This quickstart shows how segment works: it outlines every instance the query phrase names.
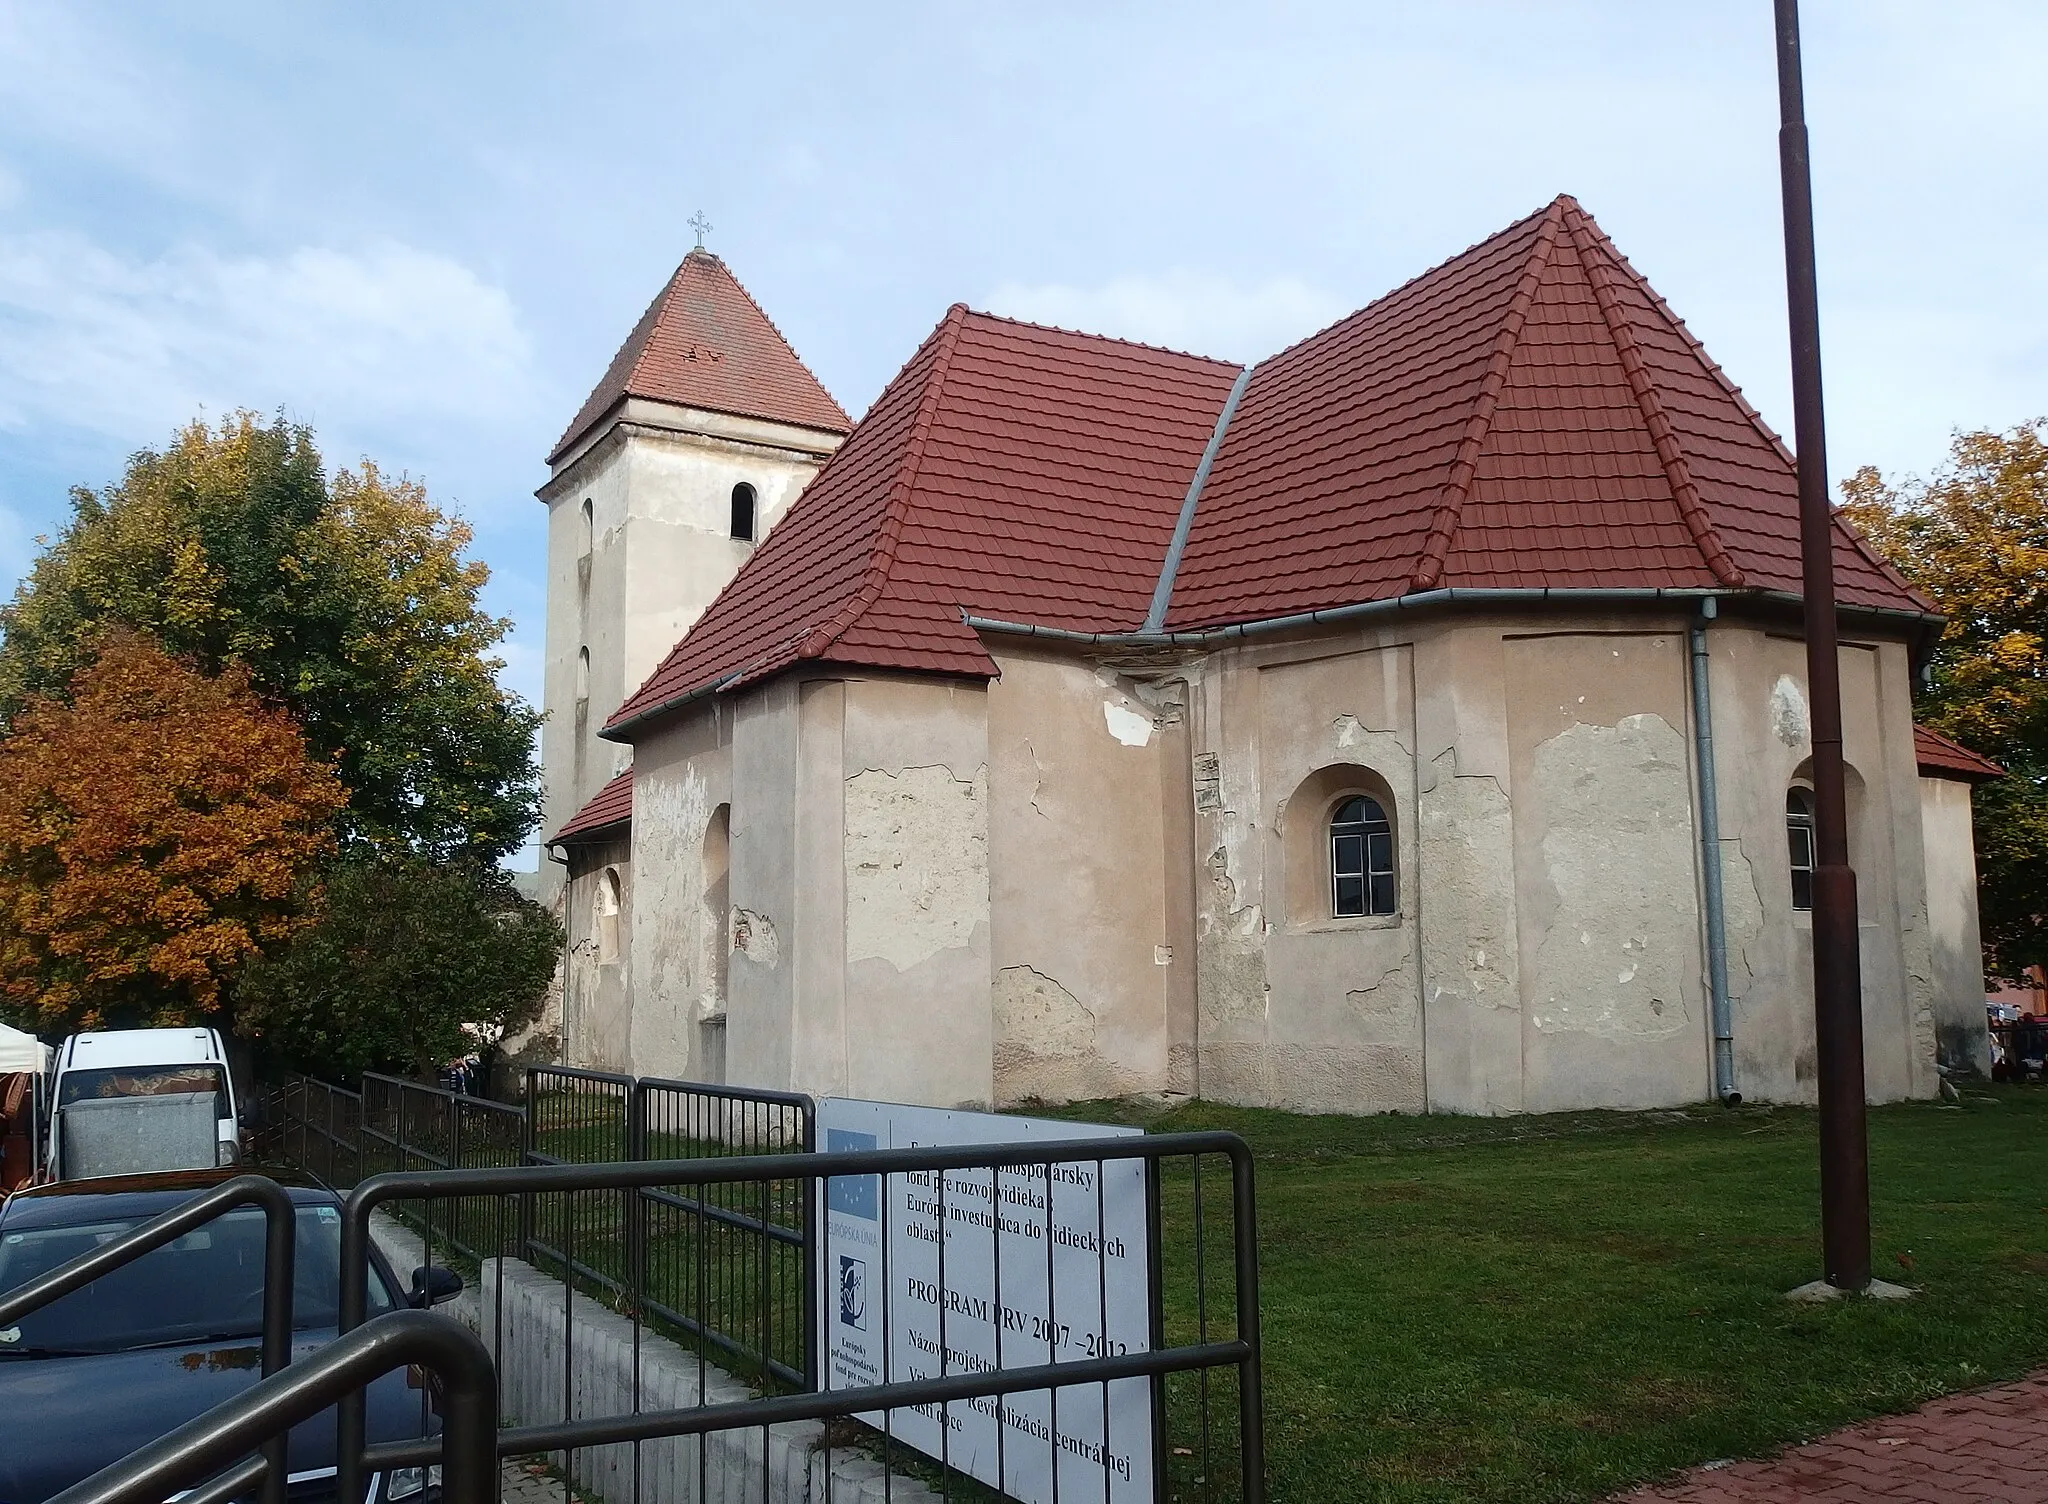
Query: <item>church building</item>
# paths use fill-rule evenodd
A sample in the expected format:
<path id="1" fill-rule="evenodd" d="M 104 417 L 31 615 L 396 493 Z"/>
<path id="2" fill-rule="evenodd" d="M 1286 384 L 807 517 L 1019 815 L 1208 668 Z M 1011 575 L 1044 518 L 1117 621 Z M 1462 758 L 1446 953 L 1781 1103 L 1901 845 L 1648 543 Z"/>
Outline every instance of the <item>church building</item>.
<path id="1" fill-rule="evenodd" d="M 550 457 L 545 786 L 570 938 L 556 1033 L 563 1060 L 654 1075 L 954 1106 L 1170 1093 L 1314 1112 L 1514 1112 L 1813 1097 L 1810 761 L 1795 468 L 1785 446 L 1588 215 L 1566 196 L 1319 333 L 1251 367 L 951 308 L 856 425 L 714 254 L 694 250 L 643 317 Z M 1941 620 L 1845 523 L 1835 535 L 1853 864 L 1859 877 L 1868 1088 L 1874 1101 L 1933 1094 L 1939 1070 L 1987 1063 L 1968 790 L 1998 769 L 1913 725 L 1910 694 Z"/>

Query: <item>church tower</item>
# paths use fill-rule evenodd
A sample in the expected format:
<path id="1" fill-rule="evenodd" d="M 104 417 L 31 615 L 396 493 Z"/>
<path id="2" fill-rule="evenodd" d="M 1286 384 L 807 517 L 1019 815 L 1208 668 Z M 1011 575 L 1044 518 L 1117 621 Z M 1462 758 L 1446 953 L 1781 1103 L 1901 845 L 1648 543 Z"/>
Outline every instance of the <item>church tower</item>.
<path id="1" fill-rule="evenodd" d="M 546 650 L 543 696 L 544 838 L 562 830 L 631 763 L 630 747 L 600 739 L 596 733 L 690 628 L 845 437 L 852 423 L 718 256 L 698 245 L 650 304 L 548 457 L 552 475 L 537 493 L 549 508 Z M 605 806 L 608 817 L 628 809 L 621 789 Z"/>

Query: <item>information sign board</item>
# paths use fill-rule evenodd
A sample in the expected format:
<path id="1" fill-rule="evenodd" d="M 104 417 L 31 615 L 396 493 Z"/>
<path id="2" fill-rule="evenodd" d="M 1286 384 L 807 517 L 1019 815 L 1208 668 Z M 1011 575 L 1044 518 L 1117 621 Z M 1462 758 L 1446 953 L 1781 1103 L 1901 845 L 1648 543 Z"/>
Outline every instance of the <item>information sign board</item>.
<path id="1" fill-rule="evenodd" d="M 821 1300 L 824 1383 L 835 1389 L 1139 1352 L 1150 1348 L 1150 1258 L 1144 1162 L 1086 1160 L 1042 1166 L 834 1178 L 826 1186 Z M 887 1417 L 890 1435 L 1028 1504 L 1052 1504 L 1056 1497 L 1147 1504 L 1154 1498 L 1152 1382 L 1140 1377 L 895 1411 Z M 818 1144 L 826 1152 L 1088 1139 L 1136 1133 L 1133 1129 L 829 1098 L 817 1108 Z M 882 1427 L 880 1413 L 862 1417 Z"/>

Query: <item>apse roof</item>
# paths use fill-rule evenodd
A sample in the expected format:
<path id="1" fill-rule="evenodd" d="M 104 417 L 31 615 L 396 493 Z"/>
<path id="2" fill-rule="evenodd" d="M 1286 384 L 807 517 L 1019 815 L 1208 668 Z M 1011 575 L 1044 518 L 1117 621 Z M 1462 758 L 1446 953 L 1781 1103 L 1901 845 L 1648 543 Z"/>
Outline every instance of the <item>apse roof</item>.
<path id="1" fill-rule="evenodd" d="M 633 770 L 629 767 L 610 781 L 554 834 L 548 838 L 546 844 L 569 844 L 596 839 L 617 827 L 631 823 Z"/>
<path id="2" fill-rule="evenodd" d="M 773 421 L 842 435 L 852 427 L 851 421 L 719 257 L 700 247 L 691 251 L 644 313 L 552 451 L 548 462 L 554 463 L 625 399 L 634 397 Z"/>
<path id="3" fill-rule="evenodd" d="M 1250 371 L 1233 408 L 1228 403 L 1240 366 L 952 308 L 736 578 L 605 729 L 611 735 L 697 695 L 746 683 L 803 661 L 984 676 L 995 671 L 969 616 L 1080 634 L 1191 632 L 1447 589 L 1656 589 L 1800 592 L 1796 468 L 1782 444 L 1581 207 L 1566 196 Z M 1919 613 L 1933 610 L 1838 520 L 1835 538 L 1838 595 L 1845 604 Z M 1146 621 L 1157 588 L 1164 614 Z"/>

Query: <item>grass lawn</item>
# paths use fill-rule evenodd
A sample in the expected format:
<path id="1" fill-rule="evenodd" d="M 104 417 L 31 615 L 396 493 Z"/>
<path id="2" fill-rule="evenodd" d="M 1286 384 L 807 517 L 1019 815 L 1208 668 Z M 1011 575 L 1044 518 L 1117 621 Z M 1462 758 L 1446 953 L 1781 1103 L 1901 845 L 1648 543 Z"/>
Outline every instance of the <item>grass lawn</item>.
<path id="1" fill-rule="evenodd" d="M 1154 1131 L 1228 1127 L 1249 1139 L 1257 1156 L 1269 1472 L 1275 1501 L 1585 1500 L 1702 1460 L 1762 1454 L 1873 1414 L 1906 1410 L 1940 1393 L 1982 1385 L 2048 1362 L 2048 1088 L 1971 1089 L 1960 1108 L 1910 1103 L 1870 1113 L 1876 1273 L 1921 1290 L 1912 1301 L 1791 1305 L 1782 1292 L 1818 1275 L 1816 1120 L 1811 1112 L 1762 1108 L 1497 1119 L 1305 1117 L 1197 1103 L 1152 1116 L 1102 1102 L 1062 1110 L 1061 1117 L 1142 1122 Z M 1168 1190 L 1168 1245 L 1187 1242 L 1186 1200 Z M 1185 1286 L 1169 1295 L 1170 1326 L 1189 1321 Z"/>

